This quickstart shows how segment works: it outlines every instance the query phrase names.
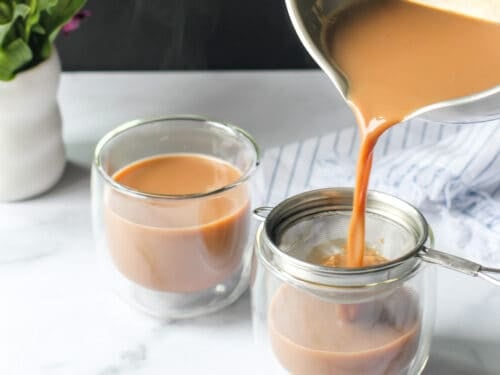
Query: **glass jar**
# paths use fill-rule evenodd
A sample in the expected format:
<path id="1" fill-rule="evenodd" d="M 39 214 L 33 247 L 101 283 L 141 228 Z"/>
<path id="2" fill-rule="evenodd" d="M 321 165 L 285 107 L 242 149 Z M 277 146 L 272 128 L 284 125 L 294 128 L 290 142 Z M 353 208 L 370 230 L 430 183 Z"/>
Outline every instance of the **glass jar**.
<path id="1" fill-rule="evenodd" d="M 251 253 L 250 232 L 251 195 L 249 185 L 259 162 L 259 153 L 255 141 L 244 131 L 234 126 L 191 116 L 179 116 L 145 121 L 139 120 L 122 125 L 109 133 L 97 144 L 92 172 L 93 223 L 98 252 L 105 273 L 114 290 L 128 302 L 143 311 L 160 318 L 185 318 L 217 310 L 236 300 L 248 286 Z M 212 191 L 196 194 L 174 195 L 151 194 L 135 190 L 116 181 L 117 173 L 133 163 L 154 157 L 171 155 L 195 155 L 228 164 L 240 172 L 238 181 Z"/>
<path id="2" fill-rule="evenodd" d="M 365 374 L 376 375 L 399 374 L 417 374 L 423 371 L 428 359 L 435 312 L 435 270 L 414 255 L 415 250 L 431 242 L 426 221 L 416 209 L 395 197 L 371 191 L 368 197 L 366 223 L 366 243 L 369 248 L 375 250 L 388 261 L 383 264 L 355 269 L 322 266 L 320 261 L 343 250 L 352 207 L 352 189 L 332 188 L 307 192 L 288 199 L 271 209 L 257 233 L 251 286 L 252 312 L 255 338 L 262 357 L 269 365 L 269 374 L 289 373 L 295 375 L 330 375 Z M 255 211 L 258 216 L 264 211 Z"/>

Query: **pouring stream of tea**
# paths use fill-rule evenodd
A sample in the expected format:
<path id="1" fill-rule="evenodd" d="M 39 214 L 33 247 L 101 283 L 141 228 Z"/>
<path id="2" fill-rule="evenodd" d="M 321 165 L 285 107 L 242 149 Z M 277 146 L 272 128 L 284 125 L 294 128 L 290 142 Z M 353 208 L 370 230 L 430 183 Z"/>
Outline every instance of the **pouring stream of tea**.
<path id="1" fill-rule="evenodd" d="M 385 130 L 401 121 L 409 114 L 426 105 L 483 91 L 500 84 L 500 24 L 438 9 L 402 0 L 380 0 L 360 3 L 331 16 L 323 29 L 323 44 L 332 64 L 336 65 L 345 75 L 349 83 L 348 100 L 355 113 L 361 136 L 361 143 L 356 170 L 356 182 L 352 215 L 346 247 L 348 267 L 362 267 L 365 248 L 365 211 L 368 185 L 373 159 L 373 150 L 378 139 Z"/>

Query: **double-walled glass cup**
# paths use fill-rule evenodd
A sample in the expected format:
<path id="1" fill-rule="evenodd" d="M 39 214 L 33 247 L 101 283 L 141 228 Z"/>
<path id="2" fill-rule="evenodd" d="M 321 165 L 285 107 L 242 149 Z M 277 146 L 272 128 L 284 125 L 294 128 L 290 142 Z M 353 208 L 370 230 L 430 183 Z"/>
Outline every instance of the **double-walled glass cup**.
<path id="1" fill-rule="evenodd" d="M 138 120 L 122 125 L 109 133 L 97 144 L 92 173 L 93 222 L 98 251 L 105 273 L 116 292 L 128 302 L 146 313 L 165 319 L 185 318 L 217 310 L 236 300 L 247 287 L 250 270 L 251 247 L 249 242 L 251 203 L 250 181 L 259 163 L 259 154 L 255 141 L 244 131 L 234 126 L 191 116 L 180 116 L 146 121 Z M 154 194 L 137 191 L 116 181 L 116 174 L 132 164 L 152 158 L 174 156 L 197 156 L 228 164 L 239 171 L 239 178 L 234 182 L 212 191 L 181 195 Z M 166 176 L 175 180 L 179 176 Z"/>
<path id="2" fill-rule="evenodd" d="M 257 233 L 251 290 L 254 333 L 261 356 L 272 374 L 315 375 L 359 375 L 416 374 L 421 373 L 428 359 L 435 312 L 435 286 L 434 269 L 414 255 L 414 249 L 431 243 L 427 224 L 418 211 L 405 202 L 385 194 L 370 192 L 367 205 L 366 230 L 366 245 L 385 258 L 387 263 L 360 268 L 324 267 L 322 260 L 343 251 L 352 207 L 352 189 L 324 189 L 304 193 L 286 200 L 268 212 L 256 209 L 256 215 L 268 214 Z"/>

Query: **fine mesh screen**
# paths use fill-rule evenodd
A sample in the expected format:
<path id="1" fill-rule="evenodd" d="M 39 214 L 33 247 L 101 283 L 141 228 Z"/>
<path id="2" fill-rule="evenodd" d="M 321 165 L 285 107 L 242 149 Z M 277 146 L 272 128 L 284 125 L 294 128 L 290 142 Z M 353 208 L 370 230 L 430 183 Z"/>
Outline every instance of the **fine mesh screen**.
<path id="1" fill-rule="evenodd" d="M 318 264 L 320 260 L 337 253 L 342 253 L 346 242 L 350 218 L 350 212 L 330 211 L 304 217 L 283 227 L 278 234 L 278 247 L 284 252 L 300 260 Z M 397 259 L 407 254 L 415 248 L 417 241 L 416 235 L 411 229 L 385 217 L 371 213 L 366 214 L 366 228 L 365 239 L 367 247 L 378 252 L 389 261 Z"/>

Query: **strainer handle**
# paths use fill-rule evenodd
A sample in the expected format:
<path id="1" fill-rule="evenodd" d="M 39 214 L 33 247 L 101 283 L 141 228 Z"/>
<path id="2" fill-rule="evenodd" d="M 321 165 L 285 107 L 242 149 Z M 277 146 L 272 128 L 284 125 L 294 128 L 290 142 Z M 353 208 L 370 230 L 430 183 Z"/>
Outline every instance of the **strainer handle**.
<path id="1" fill-rule="evenodd" d="M 438 265 L 456 271 L 475 277 L 479 277 L 495 285 L 500 286 L 500 279 L 492 276 L 491 274 L 495 274 L 500 276 L 500 269 L 482 266 L 482 265 L 469 260 L 433 249 L 425 248 L 418 253 L 419 257 L 426 262 Z"/>
<path id="2" fill-rule="evenodd" d="M 256 220 L 264 221 L 267 217 L 267 216 L 273 209 L 273 207 L 267 206 L 264 206 L 254 209 L 253 214 L 254 218 L 258 219 Z"/>

